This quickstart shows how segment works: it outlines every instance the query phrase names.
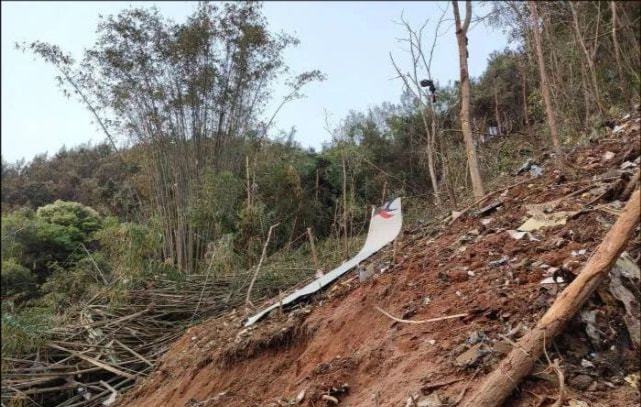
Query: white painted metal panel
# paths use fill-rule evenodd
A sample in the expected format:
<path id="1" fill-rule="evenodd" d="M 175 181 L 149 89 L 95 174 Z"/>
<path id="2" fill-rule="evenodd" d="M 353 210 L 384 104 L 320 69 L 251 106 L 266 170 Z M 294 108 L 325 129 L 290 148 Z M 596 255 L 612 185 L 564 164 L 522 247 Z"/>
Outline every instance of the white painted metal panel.
<path id="1" fill-rule="evenodd" d="M 250 326 L 274 309 L 280 306 L 285 306 L 314 293 L 326 286 L 392 241 L 398 236 L 402 226 L 401 198 L 396 198 L 395 200 L 387 203 L 373 213 L 370 223 L 367 237 L 362 249 L 352 258 L 326 274 L 286 297 L 279 303 L 275 303 L 246 320 L 244 326 Z"/>

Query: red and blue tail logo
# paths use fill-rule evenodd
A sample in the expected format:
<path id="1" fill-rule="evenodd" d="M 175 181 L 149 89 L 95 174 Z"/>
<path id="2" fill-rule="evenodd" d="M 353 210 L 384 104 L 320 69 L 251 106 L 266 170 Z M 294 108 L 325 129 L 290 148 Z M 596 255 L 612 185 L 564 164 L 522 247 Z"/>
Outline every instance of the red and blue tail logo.
<path id="1" fill-rule="evenodd" d="M 378 208 L 375 212 L 375 216 L 378 215 L 385 219 L 389 219 L 395 215 L 394 212 L 398 209 L 391 209 L 390 206 L 392 202 L 393 201 L 388 201 L 382 206 Z"/>

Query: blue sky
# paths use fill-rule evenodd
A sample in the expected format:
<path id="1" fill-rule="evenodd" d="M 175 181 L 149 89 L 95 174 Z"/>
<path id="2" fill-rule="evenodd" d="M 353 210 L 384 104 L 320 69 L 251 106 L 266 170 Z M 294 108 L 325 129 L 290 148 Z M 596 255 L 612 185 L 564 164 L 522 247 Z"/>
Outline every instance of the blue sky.
<path id="1" fill-rule="evenodd" d="M 303 145 L 318 148 L 330 137 L 324 129 L 324 110 L 330 114 L 330 122 L 335 125 L 351 110 L 363 110 L 386 101 L 398 103 L 402 88 L 401 80 L 394 80 L 395 72 L 389 60 L 389 51 L 407 68 L 408 57 L 396 39 L 404 35 L 403 27 L 396 24 L 402 12 L 414 26 L 429 18 L 426 40 L 431 38 L 436 23 L 446 2 L 391 2 L 265 2 L 264 12 L 272 29 L 296 35 L 301 41 L 299 46 L 286 52 L 285 59 L 294 73 L 318 68 L 329 77 L 325 82 L 311 85 L 303 91 L 307 97 L 287 105 L 277 117 L 274 130 L 296 128 L 296 139 Z M 105 138 L 91 121 L 91 116 L 78 100 L 65 98 L 56 86 L 54 68 L 28 54 L 15 50 L 13 44 L 17 41 L 42 40 L 57 44 L 77 57 L 94 42 L 98 14 L 112 14 L 130 6 L 151 5 L 152 2 L 2 2 L 1 98 L 2 158 L 10 162 L 23 158 L 29 160 L 36 154 L 46 152 L 53 154 L 63 145 L 69 147 L 86 142 L 100 142 Z M 473 25 L 469 36 L 470 70 L 472 76 L 478 76 L 485 68 L 490 52 L 506 47 L 507 39 L 503 33 L 480 24 Z M 458 78 L 458 58 L 450 4 L 444 29 L 435 52 L 432 70 L 433 77 L 443 84 Z M 195 2 L 158 2 L 157 6 L 164 15 L 180 21 L 194 10 Z M 473 7 L 474 15 L 483 15 L 488 9 L 475 3 Z M 286 89 L 276 86 L 274 105 Z M 269 107 L 264 115 L 269 116 L 274 109 Z"/>

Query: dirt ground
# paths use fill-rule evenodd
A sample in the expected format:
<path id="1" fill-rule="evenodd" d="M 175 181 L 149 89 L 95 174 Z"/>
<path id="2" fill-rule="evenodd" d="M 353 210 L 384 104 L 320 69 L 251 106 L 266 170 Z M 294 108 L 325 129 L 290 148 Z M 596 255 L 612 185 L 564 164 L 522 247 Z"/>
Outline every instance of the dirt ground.
<path id="1" fill-rule="evenodd" d="M 568 155 L 569 171 L 555 171 L 556 160 L 539 159 L 544 174 L 536 178 L 527 171 L 513 178 L 514 187 L 495 193 L 486 203 L 499 205 L 483 214 L 473 208 L 452 222 L 445 221 L 432 228 L 407 228 L 394 249 L 390 246 L 369 260 L 383 270 L 363 284 L 350 272 L 325 292 L 289 312 L 276 311 L 249 329 L 242 329 L 243 315 L 238 311 L 189 329 L 169 350 L 156 370 L 125 396 L 122 406 L 265 406 L 296 405 L 321 406 L 338 404 L 348 406 L 453 406 L 476 387 L 484 375 L 490 372 L 518 339 L 540 318 L 566 283 L 540 284 L 541 280 L 555 274 L 568 281 L 576 275 L 605 235 L 623 204 L 617 200 L 628 179 L 639 167 L 639 121 L 637 117 L 622 122 L 624 128 L 576 149 Z M 550 360 L 559 359 L 565 381 L 565 404 L 571 406 L 639 406 L 638 380 L 640 352 L 634 349 L 623 318 L 626 309 L 611 294 L 606 281 L 548 349 Z M 504 405 L 513 406 L 542 406 L 553 405 L 559 393 L 557 376 L 544 358 Z M 509 234 L 529 218 L 527 205 L 546 203 L 559 199 L 552 212 L 569 211 L 566 224 L 535 230 L 518 241 Z M 464 313 L 463 317 L 422 324 L 398 323 L 382 313 L 377 307 L 398 318 L 419 320 Z M 640 244 L 638 230 L 626 249 L 632 259 L 638 260 Z"/>

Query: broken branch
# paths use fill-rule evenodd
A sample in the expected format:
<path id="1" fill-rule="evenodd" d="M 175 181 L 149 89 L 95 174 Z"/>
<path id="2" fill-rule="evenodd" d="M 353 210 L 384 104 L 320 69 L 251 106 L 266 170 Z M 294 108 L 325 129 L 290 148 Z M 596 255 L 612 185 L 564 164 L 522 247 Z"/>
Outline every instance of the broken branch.
<path id="1" fill-rule="evenodd" d="M 375 305 L 375 309 L 391 319 L 397 322 L 404 323 L 416 324 L 420 324 L 440 321 L 443 320 L 458 318 L 464 317 L 468 315 L 467 313 L 456 314 L 424 320 L 411 320 L 401 319 L 394 316 L 385 311 L 379 307 Z"/>

